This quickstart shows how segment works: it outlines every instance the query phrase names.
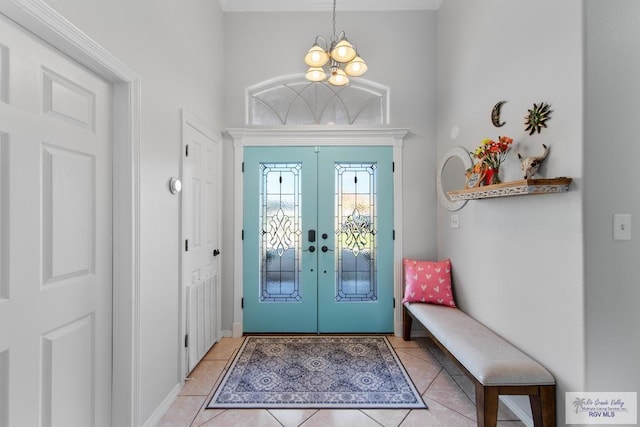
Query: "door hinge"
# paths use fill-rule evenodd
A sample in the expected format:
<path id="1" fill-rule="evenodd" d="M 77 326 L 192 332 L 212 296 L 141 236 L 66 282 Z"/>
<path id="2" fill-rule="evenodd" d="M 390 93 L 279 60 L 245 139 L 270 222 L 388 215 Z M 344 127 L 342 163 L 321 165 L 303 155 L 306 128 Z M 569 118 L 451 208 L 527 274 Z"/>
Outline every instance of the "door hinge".
<path id="1" fill-rule="evenodd" d="M 394 229 L 392 232 L 392 240 L 395 240 L 395 234 L 396 234 Z"/>
<path id="2" fill-rule="evenodd" d="M 185 242 L 185 251 L 188 251 L 189 249 L 188 239 L 186 239 Z"/>
<path id="3" fill-rule="evenodd" d="M 241 233 L 241 240 L 244 240 L 244 228 Z"/>
<path id="4" fill-rule="evenodd" d="M 393 298 L 393 307 L 395 310 L 396 306 L 396 300 L 397 299 Z"/>
<path id="5" fill-rule="evenodd" d="M 392 162 L 392 172 L 395 172 L 395 162 Z"/>
<path id="6" fill-rule="evenodd" d="M 246 172 L 245 171 L 245 164 L 246 163 L 242 162 L 241 169 L 242 173 Z"/>
<path id="7" fill-rule="evenodd" d="M 187 144 L 185 148 L 185 157 L 189 157 L 189 145 Z"/>
<path id="8" fill-rule="evenodd" d="M 245 308 L 244 307 L 244 298 L 241 298 L 241 309 Z"/>
<path id="9" fill-rule="evenodd" d="M 190 335 L 186 334 L 184 340 L 184 347 L 189 347 L 189 336 Z"/>

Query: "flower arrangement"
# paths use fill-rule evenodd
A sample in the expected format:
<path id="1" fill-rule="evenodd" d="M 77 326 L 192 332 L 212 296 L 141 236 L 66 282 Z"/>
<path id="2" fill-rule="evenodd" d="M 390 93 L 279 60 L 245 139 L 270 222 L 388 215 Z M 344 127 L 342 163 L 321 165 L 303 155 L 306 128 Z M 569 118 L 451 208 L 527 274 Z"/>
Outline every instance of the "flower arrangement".
<path id="1" fill-rule="evenodd" d="M 484 139 L 474 152 L 469 153 L 479 161 L 473 167 L 474 171 L 483 170 L 485 177 L 485 184 L 488 185 L 499 183 L 498 173 L 501 164 L 505 159 L 513 141 L 512 138 L 505 136 L 499 136 L 497 141 L 490 139 Z"/>

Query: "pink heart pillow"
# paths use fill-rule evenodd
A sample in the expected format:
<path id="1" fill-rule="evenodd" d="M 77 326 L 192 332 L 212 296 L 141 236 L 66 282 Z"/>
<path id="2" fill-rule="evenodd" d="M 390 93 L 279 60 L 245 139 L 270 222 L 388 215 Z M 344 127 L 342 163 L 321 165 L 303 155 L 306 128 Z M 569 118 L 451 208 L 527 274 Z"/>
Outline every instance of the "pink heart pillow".
<path id="1" fill-rule="evenodd" d="M 404 269 L 405 292 L 403 302 L 419 302 L 443 305 L 451 307 L 456 307 L 452 292 L 451 277 L 451 264 L 449 259 L 441 261 L 422 261 L 407 259 L 403 259 Z"/>

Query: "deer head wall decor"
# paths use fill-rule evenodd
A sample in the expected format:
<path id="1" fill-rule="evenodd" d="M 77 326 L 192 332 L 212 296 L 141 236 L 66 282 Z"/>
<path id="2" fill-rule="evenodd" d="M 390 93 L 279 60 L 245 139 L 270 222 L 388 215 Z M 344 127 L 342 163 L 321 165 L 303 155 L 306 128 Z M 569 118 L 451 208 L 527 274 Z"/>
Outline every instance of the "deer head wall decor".
<path id="1" fill-rule="evenodd" d="M 546 158 L 550 149 L 546 145 L 542 144 L 544 151 L 541 156 L 531 157 L 523 157 L 518 152 L 518 157 L 521 162 L 522 169 L 524 174 L 524 179 L 529 179 L 533 177 L 538 171 L 542 163 Z"/>

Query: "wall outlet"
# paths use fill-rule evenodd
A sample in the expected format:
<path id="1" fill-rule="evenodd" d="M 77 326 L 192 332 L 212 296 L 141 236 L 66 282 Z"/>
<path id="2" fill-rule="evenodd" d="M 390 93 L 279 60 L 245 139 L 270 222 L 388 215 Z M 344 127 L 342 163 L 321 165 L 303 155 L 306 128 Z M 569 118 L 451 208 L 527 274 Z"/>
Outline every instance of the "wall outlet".
<path id="1" fill-rule="evenodd" d="M 451 228 L 457 229 L 460 228 L 459 215 L 457 214 L 452 214 L 450 218 L 450 224 Z"/>
<path id="2" fill-rule="evenodd" d="M 614 214 L 613 223 L 613 240 L 631 240 L 631 214 Z"/>

